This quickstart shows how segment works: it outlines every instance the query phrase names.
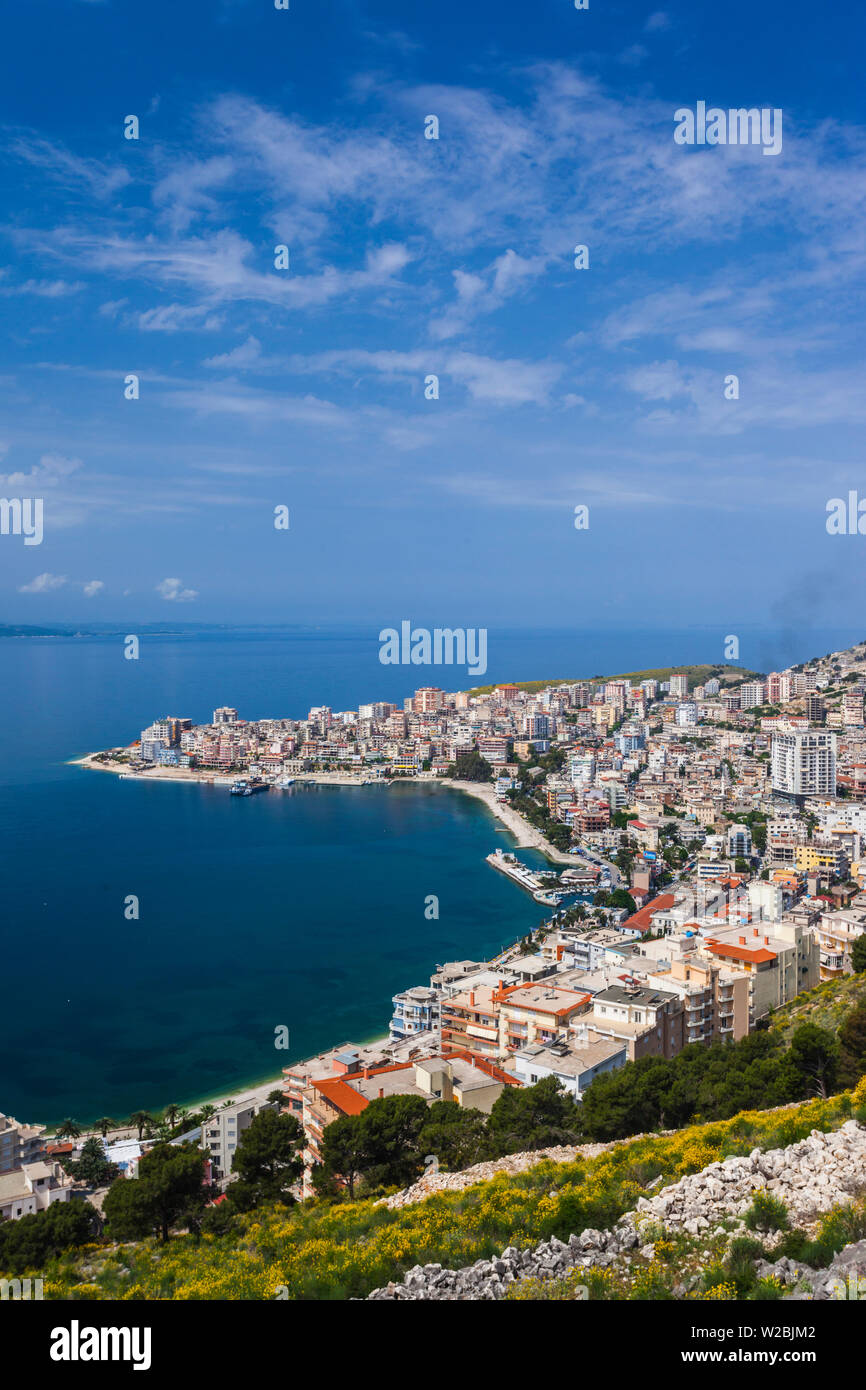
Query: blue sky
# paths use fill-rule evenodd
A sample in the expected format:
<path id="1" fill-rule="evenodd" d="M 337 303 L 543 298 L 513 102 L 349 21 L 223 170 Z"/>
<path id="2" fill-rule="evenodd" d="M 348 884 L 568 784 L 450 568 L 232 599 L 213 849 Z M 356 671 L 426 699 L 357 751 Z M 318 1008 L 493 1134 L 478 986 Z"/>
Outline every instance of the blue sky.
<path id="1" fill-rule="evenodd" d="M 585 13 L 563 0 L 419 4 L 297 0 L 283 13 L 264 0 L 131 4 L 115 0 L 30 0 L 4 17 L 0 298 L 8 328 L 0 348 L 0 495 L 45 498 L 45 538 L 39 547 L 1 536 L 0 618 L 7 621 L 317 621 L 478 625 L 665 625 L 858 621 L 861 608 L 866 538 L 826 535 L 826 500 L 866 486 L 863 306 L 866 184 L 860 16 L 849 7 L 806 4 L 650 5 L 593 0 Z M 753 147 L 679 147 L 673 139 L 675 109 L 697 103 L 781 108 L 784 149 L 774 158 Z M 140 400 L 123 399 L 126 374 L 140 376 Z M 275 245 L 290 246 L 290 271 L 274 269 Z M 589 245 L 590 269 L 574 270 L 575 244 Z M 426 115 L 439 116 L 440 140 L 423 139 Z M 575 505 L 590 507 L 589 530 L 574 530 Z M 126 115 L 139 116 L 140 139 L 122 138 Z M 290 508 L 289 531 L 272 527 L 277 504 Z M 740 399 L 725 400 L 724 378 L 739 376 Z M 424 379 L 439 376 L 439 400 L 425 400 Z"/>

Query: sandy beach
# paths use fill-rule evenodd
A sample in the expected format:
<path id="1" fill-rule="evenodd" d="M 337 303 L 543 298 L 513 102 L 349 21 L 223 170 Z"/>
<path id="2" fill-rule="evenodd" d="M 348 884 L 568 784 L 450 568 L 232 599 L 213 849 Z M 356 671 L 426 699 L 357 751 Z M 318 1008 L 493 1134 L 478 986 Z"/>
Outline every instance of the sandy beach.
<path id="1" fill-rule="evenodd" d="M 499 800 L 491 784 L 449 779 L 437 779 L 443 785 L 471 795 L 484 802 L 488 808 L 509 830 L 515 837 L 518 848 L 523 847 L 536 849 L 555 862 L 574 866 L 577 861 L 575 856 L 557 849 L 536 829 L 530 825 L 520 814 L 505 802 Z"/>

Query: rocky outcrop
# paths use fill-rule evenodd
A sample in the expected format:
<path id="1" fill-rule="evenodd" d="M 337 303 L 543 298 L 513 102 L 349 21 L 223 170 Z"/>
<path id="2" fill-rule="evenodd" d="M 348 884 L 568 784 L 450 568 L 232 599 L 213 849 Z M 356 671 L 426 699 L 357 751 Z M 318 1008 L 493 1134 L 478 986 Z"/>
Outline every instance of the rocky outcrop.
<path id="1" fill-rule="evenodd" d="M 758 1191 L 768 1191 L 785 1204 L 793 1224 L 808 1224 L 833 1206 L 866 1191 L 866 1129 L 849 1120 L 831 1134 L 815 1131 L 806 1139 L 787 1148 L 726 1159 L 638 1201 L 637 1209 L 624 1215 L 611 1231 L 586 1230 L 572 1234 L 567 1242 L 554 1238 L 531 1249 L 506 1248 L 500 1256 L 455 1271 L 437 1265 L 415 1266 L 402 1281 L 374 1291 L 368 1298 L 382 1300 L 498 1300 L 519 1280 L 561 1278 L 577 1268 L 603 1268 L 639 1257 L 651 1258 L 654 1249 L 643 1241 L 641 1230 L 656 1225 L 697 1236 L 725 1230 L 721 1224 L 741 1217 Z M 761 1262 L 758 1273 L 775 1273 L 795 1297 L 835 1297 L 833 1281 L 858 1270 L 866 1262 L 865 1241 L 840 1253 L 829 1270 L 814 1271 L 790 1261 Z"/>
<path id="2" fill-rule="evenodd" d="M 795 1300 L 827 1301 L 832 1300 L 866 1300 L 866 1241 L 860 1241 L 844 1248 L 833 1260 L 828 1268 L 817 1270 L 787 1257 L 775 1262 L 759 1261 L 756 1268 L 760 1277 L 774 1276 L 782 1284 L 791 1290 L 790 1297 Z"/>
<path id="3" fill-rule="evenodd" d="M 828 1133 L 813 1131 L 808 1138 L 787 1148 L 763 1152 L 755 1148 L 749 1156 L 733 1157 L 709 1165 L 701 1173 L 685 1177 L 651 1198 L 639 1198 L 636 1214 L 662 1222 L 667 1228 L 697 1235 L 716 1226 L 722 1218 L 738 1216 L 750 1206 L 756 1191 L 766 1191 L 784 1203 L 793 1225 L 808 1224 L 824 1211 L 866 1188 L 866 1129 L 849 1120 L 839 1130 Z"/>

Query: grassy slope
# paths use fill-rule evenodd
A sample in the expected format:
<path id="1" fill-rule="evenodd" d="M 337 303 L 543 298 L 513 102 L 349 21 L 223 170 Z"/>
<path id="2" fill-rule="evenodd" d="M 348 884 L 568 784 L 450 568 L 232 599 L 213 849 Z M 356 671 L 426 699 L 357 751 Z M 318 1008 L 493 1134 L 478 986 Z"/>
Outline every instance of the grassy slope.
<path id="1" fill-rule="evenodd" d="M 831 1032 L 837 1032 L 846 1015 L 866 996 L 866 974 L 861 973 L 833 981 L 828 981 L 801 995 L 793 1002 L 775 1011 L 771 1019 L 771 1027 L 780 1030 L 788 1043 L 796 1028 L 805 1023 L 812 1023 Z"/>
<path id="2" fill-rule="evenodd" d="M 609 1227 L 645 1193 L 647 1185 L 661 1174 L 667 1183 L 725 1156 L 785 1146 L 807 1136 L 813 1128 L 832 1131 L 852 1115 L 866 1123 L 866 1082 L 855 1092 L 766 1112 L 745 1112 L 727 1121 L 689 1127 L 669 1136 L 621 1142 L 596 1158 L 560 1165 L 545 1161 L 514 1177 L 503 1174 L 460 1193 L 441 1193 L 406 1209 L 391 1211 L 370 1201 L 267 1211 L 241 1219 L 241 1233 L 199 1241 L 182 1234 L 162 1248 L 150 1240 L 117 1247 L 90 1246 L 43 1269 L 46 1299 L 275 1299 L 342 1299 L 362 1296 L 392 1280 L 399 1281 L 412 1265 L 433 1262 L 456 1268 L 490 1256 L 511 1244 L 530 1246 L 555 1233 L 562 1238 L 588 1227 Z"/>
<path id="3" fill-rule="evenodd" d="M 633 682 L 652 679 L 666 680 L 673 674 L 688 674 L 690 687 L 704 683 L 714 675 L 724 684 L 747 680 L 761 674 L 751 670 L 727 665 L 686 665 L 650 669 L 602 676 L 596 675 L 591 677 L 575 676 L 567 678 L 514 682 L 517 688 L 528 693 L 535 693 L 548 687 L 581 682 L 591 684 L 612 680 L 622 680 L 629 679 Z M 496 687 L 492 684 L 471 689 L 468 693 L 475 696 L 491 693 Z"/>

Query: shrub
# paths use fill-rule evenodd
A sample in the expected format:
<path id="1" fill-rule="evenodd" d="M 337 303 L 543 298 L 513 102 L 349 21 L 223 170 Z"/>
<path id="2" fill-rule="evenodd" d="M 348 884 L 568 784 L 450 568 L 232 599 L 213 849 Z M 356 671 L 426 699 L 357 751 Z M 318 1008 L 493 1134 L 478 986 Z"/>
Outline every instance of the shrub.
<path id="1" fill-rule="evenodd" d="M 748 1229 L 768 1232 L 787 1230 L 789 1225 L 788 1214 L 783 1202 L 769 1193 L 757 1192 L 750 1207 L 743 1218 Z"/>
<path id="2" fill-rule="evenodd" d="M 731 1242 L 725 1262 L 726 1275 L 736 1286 L 738 1297 L 745 1297 L 756 1283 L 755 1261 L 766 1257 L 763 1245 L 757 1240 L 751 1237 L 738 1237 Z"/>

